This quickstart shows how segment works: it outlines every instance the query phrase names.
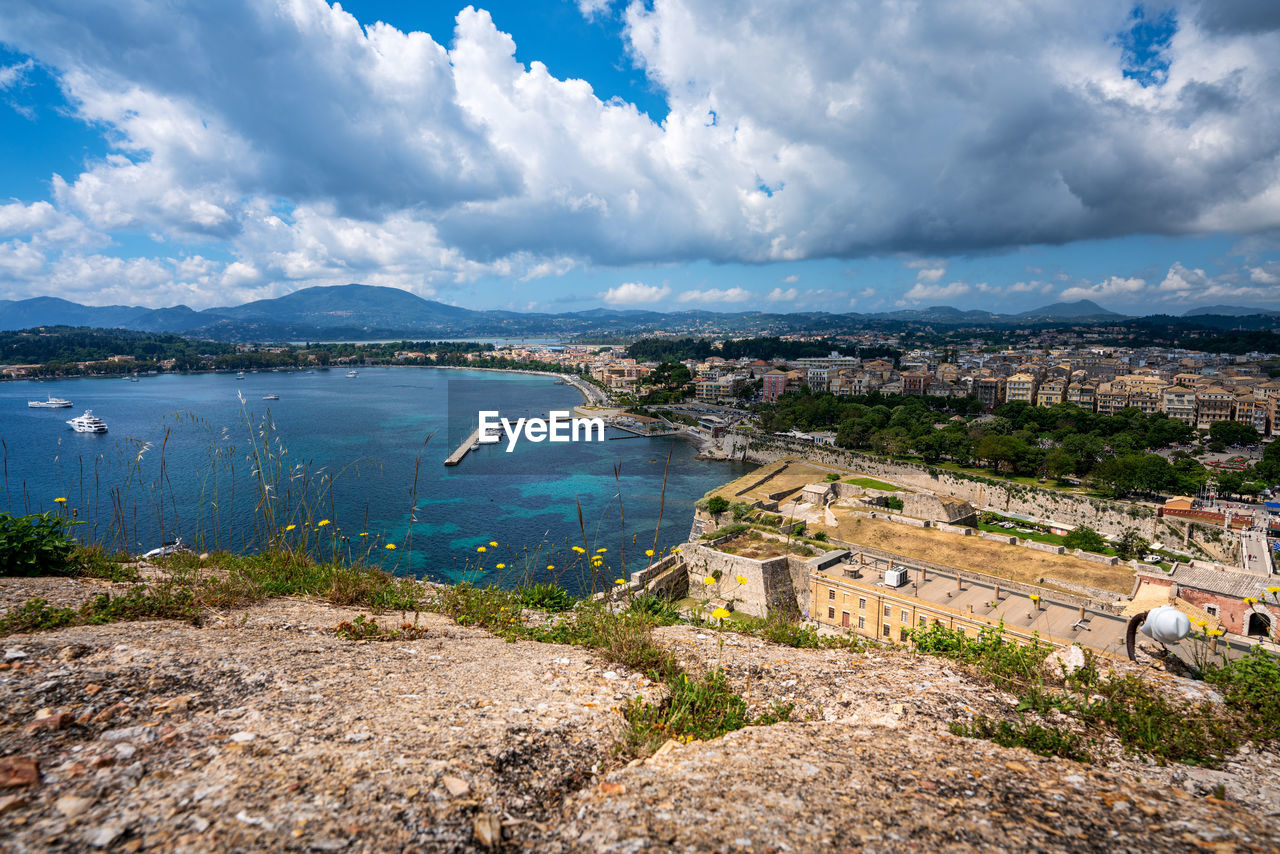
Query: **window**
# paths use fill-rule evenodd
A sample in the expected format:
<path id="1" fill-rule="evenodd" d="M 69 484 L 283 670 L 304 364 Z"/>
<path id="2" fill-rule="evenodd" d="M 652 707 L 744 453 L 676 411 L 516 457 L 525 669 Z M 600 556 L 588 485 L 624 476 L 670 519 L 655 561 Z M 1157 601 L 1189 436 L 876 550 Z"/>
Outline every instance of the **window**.
<path id="1" fill-rule="evenodd" d="M 884 617 L 889 618 L 891 617 L 891 606 L 886 603 L 883 607 L 883 613 Z"/>
<path id="2" fill-rule="evenodd" d="M 829 596 L 829 600 L 836 600 L 836 593 L 834 589 L 828 589 Z"/>
<path id="3" fill-rule="evenodd" d="M 904 623 L 909 622 L 909 616 L 907 610 L 904 609 L 900 611 L 900 621 Z"/>
<path id="4" fill-rule="evenodd" d="M 866 610 L 866 598 L 859 598 L 858 602 L 858 606 L 860 610 Z"/>
<path id="5" fill-rule="evenodd" d="M 890 626 L 884 625 L 882 628 L 882 633 L 884 637 L 890 637 Z"/>
<path id="6" fill-rule="evenodd" d="M 924 627 L 927 625 L 927 617 L 923 615 L 919 615 L 919 626 Z"/>
<path id="7" fill-rule="evenodd" d="M 1217 605 L 1213 605 L 1205 605 L 1204 608 L 1205 612 L 1212 616 L 1216 617 L 1219 616 L 1219 608 Z"/>
<path id="8" fill-rule="evenodd" d="M 865 617 L 859 615 L 858 620 L 858 629 L 865 629 Z"/>
<path id="9" fill-rule="evenodd" d="M 828 607 L 828 618 L 834 620 L 835 616 L 835 607 Z"/>

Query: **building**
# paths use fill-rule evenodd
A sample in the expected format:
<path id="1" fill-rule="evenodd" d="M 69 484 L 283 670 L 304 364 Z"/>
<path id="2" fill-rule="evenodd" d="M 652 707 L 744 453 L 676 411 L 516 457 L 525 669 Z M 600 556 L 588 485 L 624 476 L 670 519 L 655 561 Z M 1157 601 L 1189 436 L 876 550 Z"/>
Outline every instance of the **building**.
<path id="1" fill-rule="evenodd" d="M 1074 382 L 1069 385 L 1066 392 L 1066 401 L 1074 404 L 1082 409 L 1093 412 L 1095 408 L 1096 385 L 1088 381 Z"/>
<path id="2" fill-rule="evenodd" d="M 1113 382 L 1100 383 L 1097 388 L 1095 396 L 1095 410 L 1100 414 L 1111 415 L 1128 407 L 1129 395 L 1124 386 L 1118 386 Z"/>
<path id="3" fill-rule="evenodd" d="M 928 372 L 922 371 L 911 371 L 906 373 L 902 374 L 902 385 L 903 393 L 907 395 L 921 396 L 925 395 L 927 388 L 934 378 Z"/>
<path id="4" fill-rule="evenodd" d="M 1211 386 L 1196 393 L 1196 428 L 1201 429 L 1207 429 L 1214 423 L 1221 421 L 1231 421 L 1234 415 L 1235 396 L 1232 392 L 1220 386 Z"/>
<path id="5" fill-rule="evenodd" d="M 1031 404 L 1035 404 L 1035 396 L 1038 389 L 1037 379 L 1034 375 L 1027 373 L 1018 373 L 1006 379 L 1005 390 L 1006 402 L 1022 401 Z"/>
<path id="6" fill-rule="evenodd" d="M 1038 388 L 1034 404 L 1039 407 L 1051 407 L 1064 402 L 1066 383 L 1063 379 L 1053 379 L 1047 381 Z"/>
<path id="7" fill-rule="evenodd" d="M 1196 422 L 1196 396 L 1194 390 L 1180 385 L 1174 385 L 1164 390 L 1163 397 L 1163 411 L 1171 418 L 1193 426 Z"/>
<path id="8" fill-rule="evenodd" d="M 762 397 L 765 402 L 774 402 L 786 391 L 788 380 L 787 373 L 775 369 L 764 374 L 762 378 Z"/>
<path id="9" fill-rule="evenodd" d="M 973 573 L 919 563 L 877 551 L 864 550 L 851 555 L 844 561 L 809 573 L 811 618 L 825 626 L 844 629 L 867 638 L 896 643 L 908 641 L 910 632 L 938 625 L 976 637 L 980 632 L 1002 627 L 1006 637 L 1026 644 L 1035 639 L 1060 647 L 1077 643 L 1111 656 L 1124 656 L 1126 618 L 1090 608 L 1087 601 L 1049 593 L 1033 586 Z"/>
<path id="10" fill-rule="evenodd" d="M 1143 600 L 1148 604 L 1165 604 L 1180 600 L 1200 609 L 1219 622 L 1225 630 L 1234 634 L 1262 638 L 1272 638 L 1280 613 L 1280 605 L 1275 604 L 1277 597 L 1267 592 L 1274 579 L 1266 574 L 1205 568 L 1179 563 L 1168 576 L 1162 571 L 1139 571 L 1132 599 Z M 1156 593 L 1161 594 L 1165 601 L 1151 601 Z"/>
<path id="11" fill-rule="evenodd" d="M 992 409 L 1004 403 L 1006 392 L 1006 382 L 1004 378 L 998 377 L 981 377 L 974 383 L 974 394 L 985 409 Z"/>

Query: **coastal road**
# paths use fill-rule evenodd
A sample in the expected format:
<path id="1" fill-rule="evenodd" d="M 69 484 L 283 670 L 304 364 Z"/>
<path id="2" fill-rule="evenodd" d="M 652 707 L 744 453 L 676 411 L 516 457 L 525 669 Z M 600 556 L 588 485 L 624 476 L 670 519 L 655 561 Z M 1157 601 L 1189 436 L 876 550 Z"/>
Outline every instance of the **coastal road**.
<path id="1" fill-rule="evenodd" d="M 1265 531 L 1246 531 L 1241 533 L 1241 561 L 1244 569 L 1248 571 L 1268 573 L 1272 572 L 1271 552 Z"/>

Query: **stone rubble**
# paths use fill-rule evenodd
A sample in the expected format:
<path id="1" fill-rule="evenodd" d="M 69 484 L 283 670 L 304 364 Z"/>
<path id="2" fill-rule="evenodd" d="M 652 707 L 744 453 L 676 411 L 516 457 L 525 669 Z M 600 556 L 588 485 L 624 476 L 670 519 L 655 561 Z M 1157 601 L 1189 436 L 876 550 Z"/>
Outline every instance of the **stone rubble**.
<path id="1" fill-rule="evenodd" d="M 1127 850 L 1277 850 L 1280 846 L 1280 759 L 1273 750 L 1245 749 L 1219 770 L 1155 765 L 1114 748 L 1090 766 L 950 735 L 946 724 L 978 714 L 1009 717 L 1012 699 L 945 660 L 886 651 L 795 650 L 681 625 L 654 633 L 691 671 L 720 665 L 757 715 L 779 703 L 794 704 L 790 722 L 746 729 L 706 743 L 669 743 L 647 760 L 628 762 L 617 754 L 622 705 L 634 694 L 657 700 L 664 689 L 581 648 L 502 640 L 428 613 L 415 618 L 427 637 L 413 641 L 355 642 L 335 637 L 332 627 L 362 612 L 291 598 L 249 607 L 199 628 L 175 622 L 119 623 L 6 638 L 4 646 L 22 666 L 0 672 L 0 849 L 13 852 L 106 851 L 526 851 Z M 0 598 L 10 608 L 21 583 L 5 579 Z M 416 617 L 393 614 L 378 618 L 387 627 Z M 1170 691 L 1182 682 L 1163 676 Z"/>

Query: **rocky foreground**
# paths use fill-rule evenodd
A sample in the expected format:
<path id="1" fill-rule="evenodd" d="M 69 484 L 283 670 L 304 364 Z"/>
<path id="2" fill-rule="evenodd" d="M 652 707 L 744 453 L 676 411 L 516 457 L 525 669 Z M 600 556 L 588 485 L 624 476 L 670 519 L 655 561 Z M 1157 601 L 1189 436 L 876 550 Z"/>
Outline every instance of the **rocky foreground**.
<path id="1" fill-rule="evenodd" d="M 420 615 L 424 639 L 359 643 L 334 636 L 333 627 L 358 613 L 315 601 L 280 600 L 208 618 L 203 628 L 172 622 L 124 623 L 5 638 L 0 684 L 0 849 L 7 851 L 471 851 L 820 851 L 835 850 L 1280 851 L 1280 762 L 1272 752 L 1245 752 L 1219 771 L 1148 765 L 1112 750 L 1106 764 L 1084 765 L 951 736 L 945 724 L 977 713 L 1006 714 L 1012 699 L 941 659 L 898 653 L 799 650 L 682 627 L 659 629 L 658 636 L 689 668 L 721 665 L 755 708 L 783 700 L 797 705 L 790 723 L 744 729 L 709 743 L 669 744 L 648 760 L 625 763 L 616 753 L 622 702 L 637 694 L 655 697 L 663 688 L 598 660 L 589 650 L 529 642 L 509 643 L 434 615 Z M 63 579 L 1 582 L 0 608 L 34 595 L 69 604 L 99 588 Z"/>

